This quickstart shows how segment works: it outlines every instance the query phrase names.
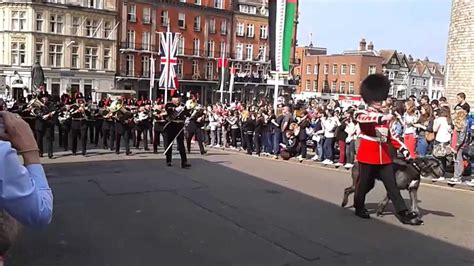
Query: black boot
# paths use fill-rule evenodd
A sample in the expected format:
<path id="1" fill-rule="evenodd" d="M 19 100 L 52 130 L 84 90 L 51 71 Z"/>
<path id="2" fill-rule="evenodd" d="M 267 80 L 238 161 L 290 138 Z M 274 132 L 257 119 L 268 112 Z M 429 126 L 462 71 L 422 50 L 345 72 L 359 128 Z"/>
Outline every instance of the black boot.
<path id="1" fill-rule="evenodd" d="M 401 212 L 396 215 L 400 222 L 404 224 L 413 225 L 419 225 L 423 224 L 423 222 L 418 216 L 415 212 L 410 212 L 406 210 Z"/>
<path id="2" fill-rule="evenodd" d="M 192 166 L 186 162 L 185 162 L 183 163 L 182 163 L 181 167 L 184 169 L 188 169 Z"/>
<path id="3" fill-rule="evenodd" d="M 369 213 L 368 213 L 367 209 L 363 208 L 364 209 L 356 209 L 355 211 L 355 215 L 361 218 L 365 219 L 369 219 L 370 217 Z"/>

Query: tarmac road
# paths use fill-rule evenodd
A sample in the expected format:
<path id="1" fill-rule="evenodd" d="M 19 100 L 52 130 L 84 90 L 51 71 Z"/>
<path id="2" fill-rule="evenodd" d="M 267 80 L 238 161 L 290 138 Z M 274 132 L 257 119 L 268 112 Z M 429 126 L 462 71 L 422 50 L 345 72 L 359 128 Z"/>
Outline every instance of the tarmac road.
<path id="1" fill-rule="evenodd" d="M 10 254 L 9 265 L 27 266 L 98 265 L 120 266 L 145 265 L 350 265 L 474 265 L 474 192 L 422 184 L 419 192 L 420 206 L 425 224 L 419 227 L 401 225 L 394 216 L 391 204 L 385 216 L 366 220 L 355 217 L 352 209 L 339 207 L 344 189 L 351 183 L 348 173 L 308 165 L 211 150 L 208 156 L 191 155 L 192 168 L 188 170 L 179 168 L 179 160 L 174 160 L 174 167 L 166 167 L 162 155 L 136 153 L 132 158 L 113 154 L 94 154 L 87 157 L 67 156 L 45 161 L 45 166 L 55 197 L 54 219 L 51 225 L 41 230 L 24 230 L 22 237 Z M 378 181 L 376 187 L 367 197 L 367 206 L 372 209 L 384 195 L 383 187 Z"/>

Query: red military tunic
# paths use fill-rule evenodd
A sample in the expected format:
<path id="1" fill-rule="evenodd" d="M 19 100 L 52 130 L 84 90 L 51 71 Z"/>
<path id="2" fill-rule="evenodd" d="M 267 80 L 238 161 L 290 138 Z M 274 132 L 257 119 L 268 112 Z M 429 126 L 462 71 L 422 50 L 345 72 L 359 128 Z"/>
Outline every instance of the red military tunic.
<path id="1" fill-rule="evenodd" d="M 402 142 L 392 136 L 390 132 L 390 126 L 389 121 L 381 121 L 384 114 L 370 107 L 365 111 L 360 111 L 356 112 L 355 117 L 359 125 L 361 132 L 359 136 L 360 141 L 356 160 L 362 163 L 380 165 L 393 163 L 390 155 L 388 142 L 391 142 L 395 149 L 402 149 L 406 147 Z M 382 131 L 386 132 L 385 136 L 380 137 L 380 134 L 376 133 Z"/>

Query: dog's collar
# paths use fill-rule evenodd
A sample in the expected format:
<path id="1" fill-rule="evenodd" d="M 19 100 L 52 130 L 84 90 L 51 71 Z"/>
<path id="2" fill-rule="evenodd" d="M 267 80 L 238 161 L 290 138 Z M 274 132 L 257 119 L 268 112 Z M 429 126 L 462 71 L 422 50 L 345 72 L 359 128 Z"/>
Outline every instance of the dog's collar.
<path id="1" fill-rule="evenodd" d="M 420 168 L 416 163 L 417 162 L 413 162 L 411 163 L 414 168 L 419 172 L 420 172 L 420 173 L 424 170 Z"/>

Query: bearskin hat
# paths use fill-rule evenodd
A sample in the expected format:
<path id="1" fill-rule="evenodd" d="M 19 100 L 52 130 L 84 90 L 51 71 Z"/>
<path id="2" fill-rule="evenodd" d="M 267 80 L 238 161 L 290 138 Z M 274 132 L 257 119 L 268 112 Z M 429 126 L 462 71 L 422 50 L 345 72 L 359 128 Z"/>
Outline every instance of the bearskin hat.
<path id="1" fill-rule="evenodd" d="M 363 80 L 361 84 L 361 95 L 365 103 L 370 103 L 374 101 L 385 101 L 388 97 L 389 91 L 391 84 L 387 77 L 381 74 L 372 74 Z"/>

